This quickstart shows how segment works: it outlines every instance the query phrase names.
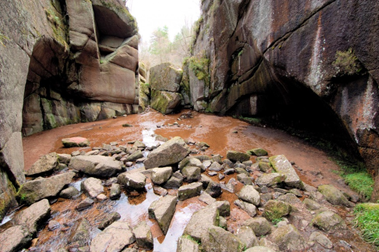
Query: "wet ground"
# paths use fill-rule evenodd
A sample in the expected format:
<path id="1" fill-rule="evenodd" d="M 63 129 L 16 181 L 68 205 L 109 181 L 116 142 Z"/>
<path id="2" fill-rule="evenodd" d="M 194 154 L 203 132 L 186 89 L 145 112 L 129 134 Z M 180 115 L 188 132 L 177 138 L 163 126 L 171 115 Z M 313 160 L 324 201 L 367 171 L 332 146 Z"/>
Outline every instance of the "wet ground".
<path id="1" fill-rule="evenodd" d="M 309 145 L 303 141 L 280 130 L 252 126 L 245 122 L 229 117 L 222 117 L 192 112 L 193 118 L 178 120 L 180 114 L 174 115 L 163 115 L 154 111 L 150 111 L 139 115 L 131 115 L 103 121 L 70 125 L 36 134 L 23 139 L 24 148 L 25 168 L 28 169 L 41 156 L 51 152 L 65 153 L 69 154 L 76 150 L 90 151 L 92 147 L 100 146 L 104 143 L 117 142 L 124 145 L 130 141 L 141 140 L 148 144 L 154 144 L 154 138 L 151 134 L 158 134 L 167 138 L 178 136 L 191 142 L 205 142 L 211 147 L 200 154 L 205 155 L 220 154 L 225 157 L 228 150 L 246 151 L 253 148 L 264 148 L 272 155 L 284 154 L 291 162 L 295 163 L 298 173 L 303 181 L 316 187 L 322 184 L 332 184 L 343 191 L 353 193 L 332 170 L 340 170 L 337 165 L 328 158 L 327 154 Z M 151 227 L 154 238 L 154 251 L 176 251 L 176 241 L 182 233 L 192 214 L 206 204 L 194 198 L 178 203 L 176 212 L 167 235 L 163 236 L 156 222 L 148 218 L 147 211 L 149 205 L 159 197 L 153 191 L 152 185 L 148 183 L 146 187 L 146 191 L 135 195 L 125 192 L 119 201 L 96 202 L 92 208 L 79 213 L 73 208 L 83 199 L 84 195 L 75 200 L 66 200 L 60 199 L 52 205 L 52 218 L 62 224 L 61 228 L 50 232 L 47 227 L 40 232 L 35 244 L 39 251 L 54 251 L 67 242 L 69 230 L 75 221 L 82 217 L 86 217 L 93 226 L 97 226 L 106 214 L 113 211 L 119 212 L 122 220 L 127 220 L 132 227 L 144 219 Z M 238 198 L 235 194 L 224 191 L 219 200 L 228 200 L 231 204 L 231 216 L 227 218 L 230 231 L 235 231 L 241 223 L 249 217 L 245 212 L 234 206 L 233 201 Z M 75 136 L 88 138 L 91 143 L 90 147 L 64 149 L 60 139 Z M 357 237 L 353 237 L 362 247 L 360 251 L 372 251 Z M 223 180 L 227 182 L 237 175 L 229 175 Z M 96 235 L 99 231 L 95 227 L 92 231 L 92 235 Z M 242 185 L 239 181 L 236 185 L 236 192 Z M 126 124 L 132 125 L 134 127 L 122 127 Z M 79 187 L 80 180 L 74 185 Z M 177 191 L 169 191 L 171 195 Z M 219 181 L 216 176 L 211 178 Z"/>

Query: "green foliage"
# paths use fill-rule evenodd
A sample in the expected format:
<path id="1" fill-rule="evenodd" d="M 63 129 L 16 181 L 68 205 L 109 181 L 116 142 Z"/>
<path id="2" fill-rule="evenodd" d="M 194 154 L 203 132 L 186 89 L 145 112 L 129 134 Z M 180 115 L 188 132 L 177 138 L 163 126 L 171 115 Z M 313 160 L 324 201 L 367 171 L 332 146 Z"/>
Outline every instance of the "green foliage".
<path id="1" fill-rule="evenodd" d="M 374 181 L 372 177 L 366 172 L 356 172 L 358 173 L 353 173 L 345 175 L 344 177 L 345 181 L 350 187 L 350 188 L 359 193 L 361 197 L 368 200 L 371 196 L 373 191 L 374 183 Z"/>
<path id="2" fill-rule="evenodd" d="M 276 225 L 284 219 L 281 217 L 280 218 L 276 218 L 271 220 L 271 222 L 275 225 Z"/>
<path id="3" fill-rule="evenodd" d="M 260 124 L 262 121 L 262 119 L 254 117 L 247 117 L 239 116 L 238 119 L 249 123 L 252 124 Z"/>
<path id="4" fill-rule="evenodd" d="M 359 74 L 362 70 L 363 68 L 356 55 L 355 54 L 354 49 L 350 48 L 346 51 L 337 51 L 335 56 L 336 60 L 332 63 L 333 65 L 336 69 L 338 75 L 352 75 Z"/>
<path id="5" fill-rule="evenodd" d="M 373 244 L 379 248 L 379 204 L 370 204 L 364 203 L 366 204 L 359 204 L 355 207 L 354 212 L 356 216 L 355 219 L 355 225 L 362 231 L 362 235 L 365 240 Z"/>
<path id="6" fill-rule="evenodd" d="M 204 80 L 206 83 L 207 84 L 209 80 L 206 79 L 209 77 L 209 65 L 210 61 L 206 56 L 200 57 L 192 56 L 194 57 L 189 58 L 189 66 L 192 71 L 194 71 L 194 72 L 196 76 L 199 80 Z"/>
<path id="7" fill-rule="evenodd" d="M 122 127 L 133 127 L 133 125 L 129 124 L 123 124 Z"/>

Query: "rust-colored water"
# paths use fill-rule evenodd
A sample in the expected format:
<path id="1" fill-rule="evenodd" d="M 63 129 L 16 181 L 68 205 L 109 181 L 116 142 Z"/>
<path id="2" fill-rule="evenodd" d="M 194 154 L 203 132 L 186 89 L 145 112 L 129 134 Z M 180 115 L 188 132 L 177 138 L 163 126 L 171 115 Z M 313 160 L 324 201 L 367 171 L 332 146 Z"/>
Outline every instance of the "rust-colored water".
<path id="1" fill-rule="evenodd" d="M 298 173 L 303 181 L 314 186 L 325 184 L 333 184 L 341 190 L 351 192 L 348 187 L 338 182 L 339 177 L 331 171 L 340 170 L 338 166 L 330 160 L 325 153 L 308 145 L 301 140 L 278 130 L 253 126 L 245 122 L 229 117 L 221 117 L 193 112 L 193 118 L 177 121 L 180 115 L 163 115 L 154 111 L 150 111 L 143 114 L 124 117 L 97 122 L 75 124 L 39 133 L 23 139 L 24 151 L 25 169 L 29 169 L 34 162 L 41 156 L 50 152 L 71 153 L 75 150 L 89 151 L 93 147 L 101 146 L 105 143 L 117 142 L 121 145 L 126 145 L 129 141 L 146 140 L 150 134 L 154 133 L 169 138 L 176 136 L 194 142 L 207 142 L 211 147 L 201 154 L 209 155 L 214 154 L 220 154 L 225 157 L 228 150 L 246 151 L 258 147 L 266 149 L 270 155 L 276 155 L 283 154 L 299 168 Z M 196 198 L 190 199 L 179 203 L 168 234 L 164 237 L 155 221 L 148 219 L 147 209 L 152 202 L 159 198 L 153 192 L 150 184 L 147 184 L 146 191 L 135 197 L 124 195 L 117 201 L 96 202 L 93 208 L 78 213 L 74 208 L 82 198 L 73 201 L 61 200 L 52 205 L 54 219 L 66 227 L 50 232 L 46 228 L 40 232 L 38 244 L 40 249 L 58 249 L 59 241 L 65 243 L 67 240 L 70 223 L 84 216 L 94 225 L 98 224 L 106 214 L 112 211 L 120 212 L 122 220 L 127 220 L 133 228 L 139 221 L 146 220 L 151 227 L 154 239 L 154 247 L 160 251 L 176 251 L 176 239 L 180 236 L 192 213 L 201 208 L 204 204 Z M 232 203 L 238 198 L 235 194 L 224 191 L 218 200 L 228 200 L 231 204 L 231 216 L 227 218 L 229 231 L 235 232 L 248 215 Z M 88 138 L 91 143 L 91 147 L 64 149 L 60 139 L 75 136 Z M 227 176 L 223 179 L 226 183 L 232 178 L 236 178 L 236 174 Z M 237 182 L 235 188 L 236 193 L 241 189 L 242 184 Z M 92 231 L 92 235 L 96 235 L 98 231 L 95 227 Z M 123 127 L 122 124 L 130 124 L 134 127 Z M 180 126 L 173 125 L 176 121 Z M 218 180 L 215 175 L 212 179 Z M 175 193 L 175 190 L 168 193 Z"/>

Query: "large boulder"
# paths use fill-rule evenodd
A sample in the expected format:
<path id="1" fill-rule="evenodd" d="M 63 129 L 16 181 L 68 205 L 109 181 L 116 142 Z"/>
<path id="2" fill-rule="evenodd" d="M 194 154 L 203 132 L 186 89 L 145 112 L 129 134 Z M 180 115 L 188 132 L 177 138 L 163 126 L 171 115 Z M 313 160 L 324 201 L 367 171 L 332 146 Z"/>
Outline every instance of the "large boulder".
<path id="1" fill-rule="evenodd" d="M 321 230 L 326 232 L 344 229 L 346 229 L 346 224 L 342 218 L 337 214 L 333 212 L 328 210 L 329 211 L 325 211 L 318 214 L 313 218 L 311 223 L 315 226 L 319 228 Z"/>
<path id="2" fill-rule="evenodd" d="M 26 182 L 21 188 L 18 193 L 20 200 L 28 204 L 31 204 L 44 198 L 52 197 L 57 195 L 62 190 L 64 186 L 70 183 L 75 175 L 75 172 L 67 172 L 62 174 L 57 175 L 47 178 L 42 178 L 42 177 Z"/>
<path id="3" fill-rule="evenodd" d="M 145 168 L 148 169 L 156 167 L 167 166 L 178 163 L 186 157 L 190 152 L 188 147 L 183 139 L 179 137 L 174 137 L 160 146 L 149 154 L 144 162 Z"/>
<path id="4" fill-rule="evenodd" d="M 120 251 L 128 245 L 135 242 L 135 237 L 132 231 L 127 222 L 117 221 L 110 225 L 103 231 L 96 236 L 94 238 L 91 243 L 90 247 L 90 251 L 96 252 L 107 251 Z"/>
<path id="5" fill-rule="evenodd" d="M 164 63 L 159 65 L 155 66 L 150 69 L 150 75 L 151 97 L 151 107 L 156 110 L 164 114 L 168 114 L 174 111 L 181 103 L 182 97 L 180 93 L 180 85 L 183 73 L 183 71 L 179 69 L 175 69 L 170 63 Z"/>
<path id="6" fill-rule="evenodd" d="M 71 159 L 68 167 L 87 174 L 93 176 L 108 178 L 114 175 L 122 170 L 121 163 L 117 161 L 112 158 L 98 155 L 94 155 L 92 156 L 76 156 Z"/>
<path id="7" fill-rule="evenodd" d="M 168 195 L 164 197 L 163 197 L 158 200 L 153 202 L 150 206 L 148 211 L 149 213 L 149 217 L 155 219 L 158 223 L 163 233 L 166 234 L 170 225 L 172 217 L 174 215 L 177 202 L 177 197 L 175 196 Z"/>

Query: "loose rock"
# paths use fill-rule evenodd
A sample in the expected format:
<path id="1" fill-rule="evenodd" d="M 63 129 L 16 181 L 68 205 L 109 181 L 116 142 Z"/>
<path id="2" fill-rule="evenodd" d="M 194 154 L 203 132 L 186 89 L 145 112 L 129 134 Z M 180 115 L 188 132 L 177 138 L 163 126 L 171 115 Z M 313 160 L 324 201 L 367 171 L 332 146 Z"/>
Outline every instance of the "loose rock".
<path id="1" fill-rule="evenodd" d="M 53 171 L 57 166 L 58 164 L 58 155 L 54 152 L 43 156 L 40 158 L 32 165 L 30 169 L 28 169 L 25 173 L 26 176 L 33 176 Z"/>
<path id="2" fill-rule="evenodd" d="M 202 189 L 202 183 L 200 182 L 196 182 L 187 185 L 181 186 L 178 191 L 178 197 L 180 201 L 186 200 L 186 199 L 194 197 L 200 195 L 200 193 Z"/>
<path id="3" fill-rule="evenodd" d="M 153 202 L 150 206 L 148 210 L 149 214 L 149 217 L 152 218 L 156 219 L 163 233 L 166 234 L 168 230 L 171 220 L 175 212 L 175 208 L 177 203 L 177 197 L 170 195 L 166 195 L 168 196 L 163 197 L 158 200 Z"/>

